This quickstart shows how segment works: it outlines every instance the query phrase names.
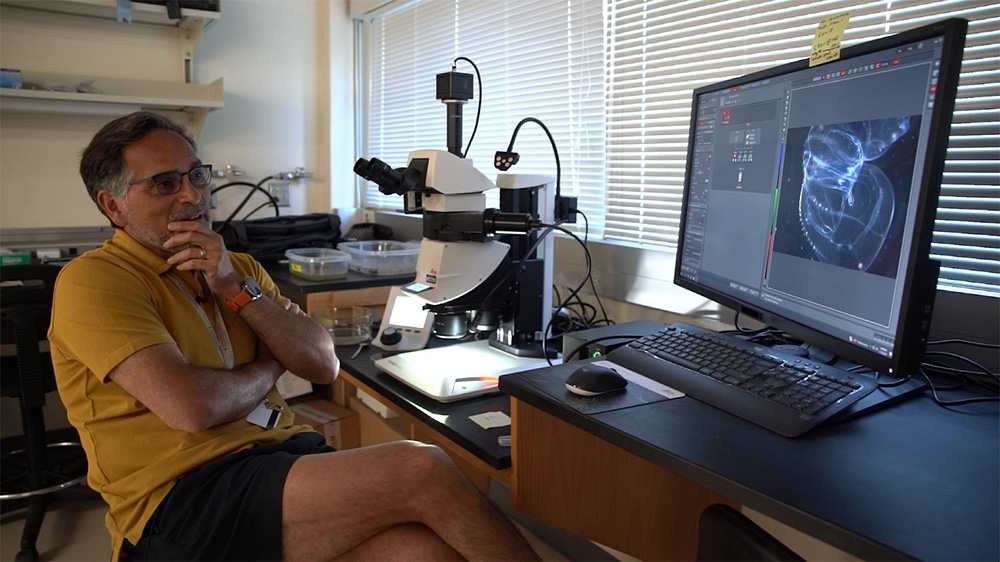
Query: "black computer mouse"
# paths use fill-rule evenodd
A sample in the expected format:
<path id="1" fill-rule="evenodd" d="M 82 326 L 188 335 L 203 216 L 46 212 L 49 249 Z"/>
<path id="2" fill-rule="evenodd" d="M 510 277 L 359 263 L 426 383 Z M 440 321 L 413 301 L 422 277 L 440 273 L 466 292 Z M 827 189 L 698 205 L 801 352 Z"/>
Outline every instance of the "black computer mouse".
<path id="1" fill-rule="evenodd" d="M 567 389 L 572 393 L 583 396 L 596 396 L 624 389 L 629 382 L 614 369 L 596 365 L 586 365 L 574 371 L 565 381 Z"/>

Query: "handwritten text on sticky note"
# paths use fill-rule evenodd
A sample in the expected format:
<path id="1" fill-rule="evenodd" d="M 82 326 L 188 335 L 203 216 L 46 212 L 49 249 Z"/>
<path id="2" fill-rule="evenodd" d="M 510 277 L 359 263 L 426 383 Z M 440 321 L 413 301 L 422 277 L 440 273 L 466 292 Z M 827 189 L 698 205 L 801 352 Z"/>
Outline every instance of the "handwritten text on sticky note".
<path id="1" fill-rule="evenodd" d="M 812 44 L 809 63 L 810 67 L 827 62 L 839 59 L 843 34 L 854 11 L 852 10 L 847 12 L 826 17 L 820 22 Z"/>

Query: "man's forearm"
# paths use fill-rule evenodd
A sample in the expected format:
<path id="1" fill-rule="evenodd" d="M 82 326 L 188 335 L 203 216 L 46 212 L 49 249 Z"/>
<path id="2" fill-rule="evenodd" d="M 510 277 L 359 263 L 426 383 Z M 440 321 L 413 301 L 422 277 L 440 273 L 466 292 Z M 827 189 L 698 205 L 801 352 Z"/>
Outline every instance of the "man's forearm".
<path id="1" fill-rule="evenodd" d="M 201 421 L 204 429 L 246 417 L 268 394 L 284 370 L 276 361 L 258 359 L 231 371 L 216 371 L 206 376 L 201 377 L 203 381 L 202 391 L 207 400 L 202 400 L 204 413 L 192 417 Z"/>
<path id="2" fill-rule="evenodd" d="M 327 384 L 335 380 L 339 367 L 339 362 L 335 354 L 333 342 L 327 332 L 319 323 L 304 315 L 284 308 L 269 298 L 262 298 L 240 309 L 240 316 L 252 328 L 274 356 L 285 368 L 299 376 L 316 383 Z"/>
<path id="3" fill-rule="evenodd" d="M 183 431 L 196 432 L 244 417 L 264 398 L 284 371 L 284 367 L 265 350 L 258 352 L 256 359 L 232 370 L 207 368 L 190 365 L 174 344 L 161 344 L 148 347 L 133 354 L 109 373 L 109 378 L 142 403 L 170 427 Z"/>

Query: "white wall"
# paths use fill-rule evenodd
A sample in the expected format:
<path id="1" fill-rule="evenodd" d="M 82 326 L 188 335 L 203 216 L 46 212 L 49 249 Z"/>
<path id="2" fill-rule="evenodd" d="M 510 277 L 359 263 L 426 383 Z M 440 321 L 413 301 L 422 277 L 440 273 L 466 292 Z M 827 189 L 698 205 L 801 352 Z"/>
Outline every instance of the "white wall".
<path id="1" fill-rule="evenodd" d="M 198 136 L 200 157 L 220 169 L 232 164 L 247 172 L 243 179 L 255 182 L 267 175 L 303 167 L 314 177 L 292 182 L 291 208 L 281 210 L 284 215 L 354 207 L 353 34 L 347 0 L 222 0 L 222 16 L 204 31 L 194 57 L 193 74 L 199 84 L 224 78 L 225 107 L 210 112 Z M 0 229 L 108 226 L 87 195 L 77 172 L 80 151 L 108 117 L 58 116 L 0 112 Z M 178 80 L 171 64 L 180 58 L 156 27 L 121 24 L 110 20 L 85 19 L 14 9 L 6 6 L 0 9 L 3 31 L 0 35 L 0 64 L 6 67 L 55 71 L 69 67 L 81 75 L 125 76 L 144 79 Z M 227 215 L 247 192 L 235 187 L 221 192 L 216 217 Z M 215 180 L 218 186 L 232 178 Z M 331 196 L 331 185 L 339 186 Z"/>
<path id="2" fill-rule="evenodd" d="M 331 208 L 355 206 L 352 168 L 354 157 L 353 82 L 353 29 L 344 0 L 223 0 L 222 17 L 205 31 L 196 54 L 195 81 L 205 84 L 223 76 L 225 83 L 225 108 L 210 112 L 198 140 L 201 159 L 222 169 L 231 164 L 246 172 L 242 179 L 255 183 L 268 175 L 304 167 L 313 177 L 292 182 L 291 209 L 282 209 L 282 215 L 309 212 L 330 212 Z M 248 188 L 234 187 L 220 192 L 216 218 L 225 217 L 248 192 Z M 268 209 L 253 216 L 272 216 Z M 215 180 L 218 186 L 234 178 Z M 244 210 L 257 206 L 251 202 Z"/>

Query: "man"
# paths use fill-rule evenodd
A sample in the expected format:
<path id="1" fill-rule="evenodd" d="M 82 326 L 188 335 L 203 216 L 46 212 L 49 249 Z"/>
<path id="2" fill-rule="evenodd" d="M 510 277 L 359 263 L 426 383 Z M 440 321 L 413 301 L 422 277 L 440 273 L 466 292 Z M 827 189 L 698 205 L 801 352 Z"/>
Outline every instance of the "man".
<path id="1" fill-rule="evenodd" d="M 273 385 L 286 369 L 322 385 L 335 380 L 339 365 L 327 331 L 283 297 L 262 267 L 247 255 L 227 252 L 221 237 L 210 229 L 210 166 L 198 160 L 194 141 L 183 129 L 154 113 L 140 112 L 112 121 L 99 131 L 83 154 L 80 170 L 91 197 L 116 228 L 112 240 L 65 265 L 56 284 L 49 338 L 60 394 L 88 454 L 90 483 L 111 506 L 106 519 L 115 559 L 331 560 L 337 558 L 404 559 L 535 559 L 535 554 L 508 521 L 473 487 L 438 448 L 414 442 L 402 442 L 334 453 L 310 427 L 298 424 Z"/>

